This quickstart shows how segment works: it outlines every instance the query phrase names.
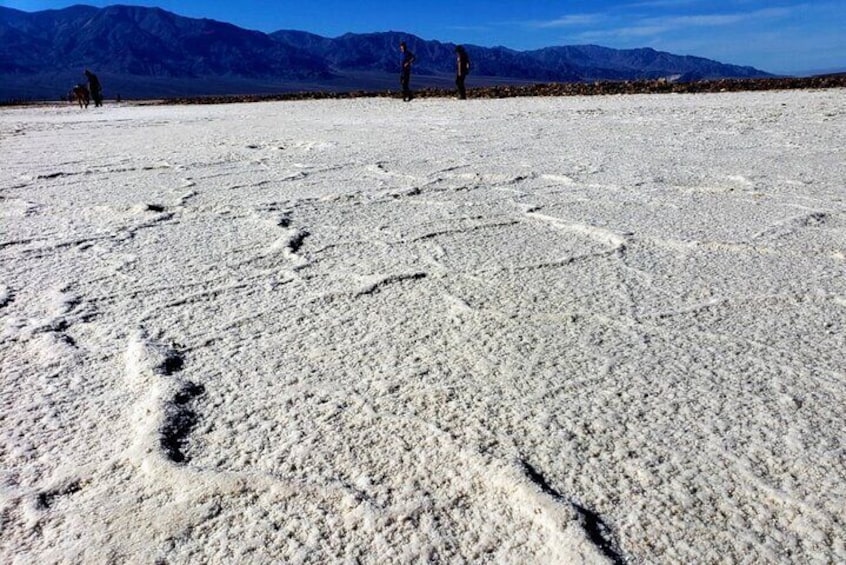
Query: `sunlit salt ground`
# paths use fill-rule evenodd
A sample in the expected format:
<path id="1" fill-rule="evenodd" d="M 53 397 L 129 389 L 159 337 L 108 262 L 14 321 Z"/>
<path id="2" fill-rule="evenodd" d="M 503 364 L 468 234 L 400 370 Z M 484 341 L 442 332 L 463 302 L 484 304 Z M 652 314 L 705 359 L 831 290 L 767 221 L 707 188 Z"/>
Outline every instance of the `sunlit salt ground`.
<path id="1" fill-rule="evenodd" d="M 488 100 L 361 100 L 202 106 L 4 109 L 0 114 L 0 262 L 0 450 L 0 561 L 12 563 L 83 562 L 445 562 L 538 563 L 845 562 L 846 533 L 846 93 L 833 90 L 730 94 Z"/>

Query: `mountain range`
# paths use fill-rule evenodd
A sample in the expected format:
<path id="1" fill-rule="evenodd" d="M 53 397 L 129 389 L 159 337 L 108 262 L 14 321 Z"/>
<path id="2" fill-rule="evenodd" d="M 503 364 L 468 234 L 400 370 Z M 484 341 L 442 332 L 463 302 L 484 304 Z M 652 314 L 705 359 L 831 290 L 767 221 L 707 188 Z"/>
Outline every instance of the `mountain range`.
<path id="1" fill-rule="evenodd" d="M 90 68 L 100 76 L 107 98 L 152 98 L 222 94 L 256 94 L 306 90 L 396 90 L 399 65 L 398 43 L 405 40 L 416 55 L 414 86 L 450 86 L 454 75 L 454 44 L 423 39 L 403 32 L 352 34 L 329 38 L 301 31 L 282 30 L 267 34 L 208 19 L 185 18 L 158 8 L 116 5 L 103 8 L 78 5 L 63 9 L 29 13 L 0 6 L 0 100 L 59 98 L 74 84 L 83 81 L 83 69 Z M 471 85 L 514 84 L 540 82 L 616 81 L 665 78 L 682 81 L 723 78 L 755 78 L 772 76 L 755 68 L 725 64 L 700 57 L 675 55 L 650 49 L 617 50 L 593 45 L 550 47 L 532 51 L 466 45 L 473 64 Z"/>

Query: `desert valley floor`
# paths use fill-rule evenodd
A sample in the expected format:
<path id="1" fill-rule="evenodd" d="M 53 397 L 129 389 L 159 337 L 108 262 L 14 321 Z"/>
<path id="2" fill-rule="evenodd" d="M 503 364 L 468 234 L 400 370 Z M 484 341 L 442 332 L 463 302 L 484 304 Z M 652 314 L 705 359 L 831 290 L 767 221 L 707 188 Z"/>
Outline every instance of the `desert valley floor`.
<path id="1" fill-rule="evenodd" d="M 382 99 L 190 106 L 114 105 L 94 109 L 50 105 L 0 109 L 0 561 L 11 563 L 87 562 L 384 563 L 388 562 L 593 563 L 846 563 L 846 91 L 835 89 L 722 94 L 402 101 Z"/>

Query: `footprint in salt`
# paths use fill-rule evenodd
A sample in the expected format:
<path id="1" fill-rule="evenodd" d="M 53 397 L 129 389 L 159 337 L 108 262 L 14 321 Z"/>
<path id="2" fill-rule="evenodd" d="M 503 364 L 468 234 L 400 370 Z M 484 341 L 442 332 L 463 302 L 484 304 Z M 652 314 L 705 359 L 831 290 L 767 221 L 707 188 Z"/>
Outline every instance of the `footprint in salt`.
<path id="1" fill-rule="evenodd" d="M 90 305 L 86 303 L 68 285 L 50 289 L 38 294 L 27 303 L 18 301 L 14 302 L 15 294 L 9 287 L 0 286 L 0 307 L 16 304 L 22 311 L 6 319 L 4 333 L 8 337 L 25 343 L 26 353 L 38 365 L 48 371 L 49 376 L 57 376 L 69 365 L 78 361 L 80 357 L 80 347 L 69 331 L 74 324 L 90 320 L 95 314 Z"/>
<path id="2" fill-rule="evenodd" d="M 542 174 L 541 177 L 544 180 L 550 181 L 557 184 L 566 186 L 573 185 L 577 182 L 570 175 L 558 174 Z"/>
<path id="3" fill-rule="evenodd" d="M 3 201 L 2 212 L 0 212 L 3 216 L 24 218 L 32 216 L 38 213 L 42 206 L 24 199 L 14 198 L 0 198 Z"/>
<path id="4" fill-rule="evenodd" d="M 12 289 L 5 284 L 0 283 L 0 308 L 4 307 L 9 304 L 14 300 L 14 293 Z"/>

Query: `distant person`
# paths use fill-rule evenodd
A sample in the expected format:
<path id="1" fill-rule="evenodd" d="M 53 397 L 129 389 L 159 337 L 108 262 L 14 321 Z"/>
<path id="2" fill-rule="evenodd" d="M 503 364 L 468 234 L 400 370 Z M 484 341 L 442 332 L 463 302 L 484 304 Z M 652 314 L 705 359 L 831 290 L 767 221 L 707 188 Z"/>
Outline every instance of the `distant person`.
<path id="1" fill-rule="evenodd" d="M 455 47 L 456 57 L 456 84 L 458 91 L 458 97 L 462 100 L 466 100 L 466 94 L 465 81 L 466 77 L 469 73 L 470 67 L 470 59 L 464 47 L 460 45 Z"/>
<path id="2" fill-rule="evenodd" d="M 413 96 L 410 87 L 411 67 L 415 60 L 416 59 L 414 55 L 407 47 L 406 42 L 401 42 L 399 48 L 402 53 L 401 70 L 401 75 L 400 79 L 402 90 L 403 100 L 407 102 L 412 100 Z"/>
<path id="3" fill-rule="evenodd" d="M 88 81 L 90 95 L 95 104 L 96 108 L 102 106 L 103 99 L 102 92 L 102 88 L 98 77 L 88 69 L 84 70 Z"/>

